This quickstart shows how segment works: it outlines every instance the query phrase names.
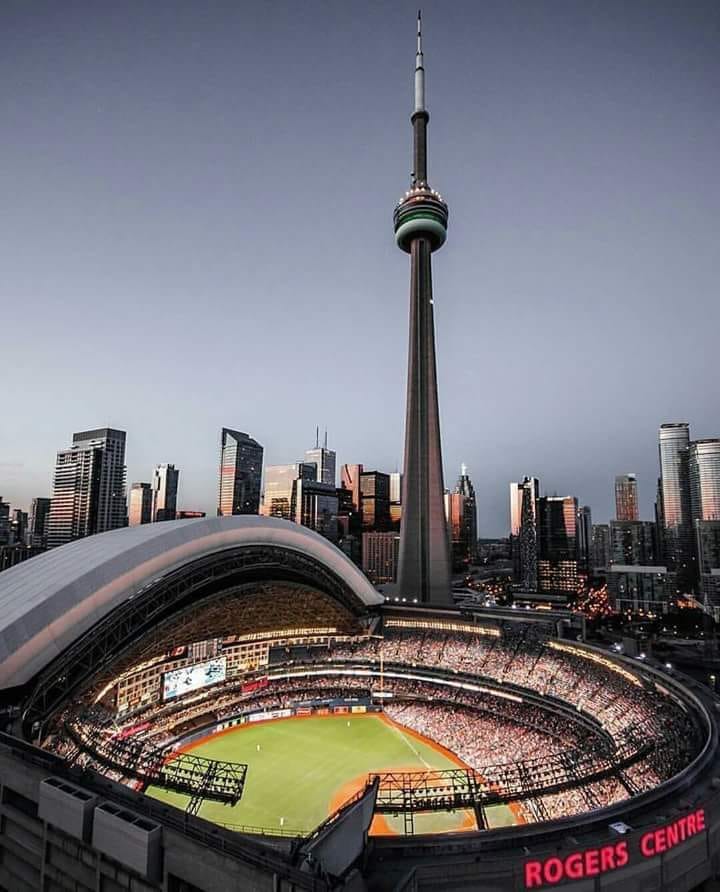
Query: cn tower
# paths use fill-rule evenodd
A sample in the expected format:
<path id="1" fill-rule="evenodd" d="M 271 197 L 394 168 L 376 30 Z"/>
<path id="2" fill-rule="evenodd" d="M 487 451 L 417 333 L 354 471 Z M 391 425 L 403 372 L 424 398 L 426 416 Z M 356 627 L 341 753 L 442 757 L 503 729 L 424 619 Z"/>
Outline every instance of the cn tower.
<path id="1" fill-rule="evenodd" d="M 425 75 L 422 49 L 421 18 L 418 12 L 414 110 L 411 116 L 413 135 L 413 170 L 410 187 L 394 210 L 394 226 L 396 242 L 401 249 L 410 255 L 411 265 L 409 344 L 401 534 L 398 573 L 399 595 L 425 603 L 451 604 L 449 543 L 444 507 L 444 490 L 437 387 L 431 260 L 431 255 L 445 243 L 447 231 L 448 209 L 441 195 L 428 186 L 427 167 L 427 128 L 429 116 L 425 106 Z"/>

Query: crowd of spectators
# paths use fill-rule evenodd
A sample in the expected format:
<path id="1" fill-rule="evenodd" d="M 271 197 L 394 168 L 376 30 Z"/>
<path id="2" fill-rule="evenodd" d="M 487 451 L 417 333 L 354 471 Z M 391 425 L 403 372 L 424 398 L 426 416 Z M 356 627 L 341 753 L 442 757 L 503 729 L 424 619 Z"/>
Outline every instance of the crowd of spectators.
<path id="1" fill-rule="evenodd" d="M 564 764 L 576 754 L 599 753 L 629 759 L 621 774 L 589 784 L 578 784 L 524 803 L 523 810 L 539 819 L 579 813 L 614 803 L 658 784 L 686 765 L 696 750 L 692 720 L 670 696 L 663 696 L 651 682 L 615 668 L 610 661 L 589 659 L 576 649 L 558 647 L 545 640 L 510 634 L 499 636 L 439 630 L 390 630 L 384 635 L 342 641 L 321 650 L 307 649 L 292 652 L 292 671 L 301 673 L 303 664 L 336 664 L 385 666 L 384 676 L 326 675 L 274 678 L 268 686 L 247 692 L 242 677 L 172 702 L 148 704 L 119 719 L 109 704 L 78 701 L 69 707 L 46 746 L 80 763 L 96 767 L 94 759 L 63 734 L 62 725 L 68 721 L 79 732 L 90 729 L 107 745 L 127 733 L 140 745 L 159 752 L 196 731 L 252 712 L 290 708 L 300 703 L 356 697 L 371 700 L 382 688 L 384 710 L 391 719 L 439 743 L 491 781 L 498 766 Z M 468 689 L 394 676 L 402 670 L 442 670 L 477 680 L 488 679 L 520 697 L 514 700 Z M 522 689 L 562 701 L 576 713 L 546 708 L 522 699 Z M 123 780 L 116 771 L 102 769 L 105 774 Z"/>

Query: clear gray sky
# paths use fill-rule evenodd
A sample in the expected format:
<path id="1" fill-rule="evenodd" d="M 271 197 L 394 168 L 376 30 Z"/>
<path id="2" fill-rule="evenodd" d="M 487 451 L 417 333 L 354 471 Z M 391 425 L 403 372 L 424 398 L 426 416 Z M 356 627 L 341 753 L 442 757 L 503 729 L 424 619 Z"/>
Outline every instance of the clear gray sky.
<path id="1" fill-rule="evenodd" d="M 19 506 L 50 492 L 55 451 L 69 444 L 72 431 L 108 425 L 128 430 L 128 480 L 148 480 L 155 462 L 174 462 L 181 470 L 181 506 L 215 511 L 218 430 L 224 425 L 248 431 L 266 446 L 266 463 L 293 461 L 314 442 L 315 424 L 326 425 L 339 460 L 391 471 L 402 461 L 409 265 L 392 238 L 392 208 L 409 181 L 415 5 L 405 2 L 5 2 L 0 5 L 0 259 L 0 341 L 4 375 L 0 430 L 0 495 Z M 482 3 L 428 2 L 423 9 L 430 118 L 429 179 L 451 205 L 449 241 L 433 259 L 445 478 L 452 483 L 466 461 L 479 495 L 481 535 L 507 532 L 507 481 L 534 473 L 548 493 L 575 494 L 603 521 L 612 513 L 612 476 L 627 471 L 638 473 L 643 513 L 650 516 L 657 472 L 656 428 L 663 421 L 688 420 L 694 437 L 720 435 L 719 302 L 720 6 L 717 2 L 644 0 L 486 0 Z"/>

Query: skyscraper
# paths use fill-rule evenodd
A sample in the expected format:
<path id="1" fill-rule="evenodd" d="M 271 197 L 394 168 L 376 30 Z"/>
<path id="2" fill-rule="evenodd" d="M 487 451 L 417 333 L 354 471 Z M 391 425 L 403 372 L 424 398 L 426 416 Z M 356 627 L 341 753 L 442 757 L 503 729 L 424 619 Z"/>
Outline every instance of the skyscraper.
<path id="1" fill-rule="evenodd" d="M 295 521 L 297 517 L 297 480 L 315 481 L 316 477 L 316 465 L 299 462 L 290 464 L 282 465 L 268 466 L 265 471 L 265 483 L 263 504 L 261 513 L 266 516 L 277 517 Z"/>
<path id="2" fill-rule="evenodd" d="M 637 481 L 635 473 L 615 476 L 616 521 L 635 521 L 639 520 Z"/>
<path id="3" fill-rule="evenodd" d="M 538 501 L 537 519 L 538 539 L 538 585 L 541 592 L 562 592 L 569 595 L 577 592 L 579 584 L 577 549 L 577 523 L 578 509 L 576 497 L 541 497 Z"/>
<path id="4" fill-rule="evenodd" d="M 478 534 L 477 503 L 473 484 L 467 472 L 467 466 L 463 463 L 461 467 L 461 471 L 455 487 L 455 492 L 463 495 L 464 499 L 463 508 L 463 537 L 467 560 L 471 561 L 475 559 L 477 548 Z"/>
<path id="5" fill-rule="evenodd" d="M 539 497 L 539 479 L 532 477 L 525 477 L 521 483 L 510 483 L 510 503 L 511 547 L 513 562 L 513 573 L 515 582 L 524 591 L 533 592 L 537 590 L 537 505 Z"/>
<path id="6" fill-rule="evenodd" d="M 717 614 L 720 606 L 720 439 L 702 439 L 690 443 L 689 452 L 689 470 L 691 513 L 701 594 L 714 607 Z"/>
<path id="7" fill-rule="evenodd" d="M 73 434 L 73 445 L 69 449 L 58 451 L 48 527 L 48 547 L 55 547 L 79 538 L 125 526 L 127 522 L 125 453 L 126 433 L 119 430 L 104 428 Z"/>
<path id="8" fill-rule="evenodd" d="M 267 466 L 265 476 L 265 489 L 261 513 L 265 516 L 273 516 L 296 522 L 315 530 L 333 541 L 337 540 L 338 528 L 338 490 L 330 484 L 316 480 L 317 468 L 315 463 L 298 462 L 286 465 Z"/>
<path id="9" fill-rule="evenodd" d="M 398 472 L 393 472 L 389 475 L 390 479 L 390 486 L 389 490 L 390 500 L 390 518 L 393 529 L 399 530 L 402 518 L 402 473 Z"/>
<path id="10" fill-rule="evenodd" d="M 593 524 L 592 529 L 592 557 L 593 569 L 605 570 L 609 567 L 611 560 L 610 537 L 610 528 L 608 524 Z"/>
<path id="11" fill-rule="evenodd" d="M 177 509 L 177 497 L 179 477 L 179 472 L 173 464 L 160 464 L 154 469 L 152 484 L 152 518 L 153 522 L 172 520 L 176 519 Z"/>
<path id="12" fill-rule="evenodd" d="M 377 585 L 395 582 L 396 577 L 400 538 L 397 532 L 391 531 L 384 532 L 364 532 L 362 538 L 362 568 L 373 584 Z"/>
<path id="13" fill-rule="evenodd" d="M 50 499 L 45 497 L 37 497 L 32 500 L 30 512 L 29 531 L 29 545 L 36 547 L 45 547 L 47 543 L 48 524 L 50 511 Z"/>
<path id="14" fill-rule="evenodd" d="M 588 574 L 592 572 L 592 529 L 591 508 L 588 506 L 580 506 L 577 512 L 577 554 L 579 567 L 584 573 Z"/>
<path id="15" fill-rule="evenodd" d="M 305 463 L 310 464 L 314 464 L 316 468 L 316 475 L 315 479 L 319 482 L 330 485 L 334 487 L 336 484 L 336 452 L 327 448 L 327 431 L 325 434 L 324 446 L 319 446 L 319 431 L 316 437 L 316 445 L 314 449 L 307 450 L 305 454 Z"/>
<path id="16" fill-rule="evenodd" d="M 360 476 L 360 508 L 362 523 L 362 530 L 367 531 L 387 531 L 390 526 L 390 478 L 388 474 L 376 471 L 363 471 Z"/>
<path id="17" fill-rule="evenodd" d="M 218 516 L 245 514 L 255 514 L 259 513 L 260 501 L 263 455 L 263 447 L 246 433 L 222 427 L 219 475 Z"/>
<path id="18" fill-rule="evenodd" d="M 360 512 L 361 508 L 360 478 L 364 469 L 362 464 L 343 464 L 341 471 L 341 487 L 352 492 L 352 504 L 356 512 Z"/>
<path id="19" fill-rule="evenodd" d="M 664 560 L 668 570 L 676 574 L 677 586 L 681 593 L 693 591 L 696 577 L 695 553 L 691 517 L 691 504 L 689 478 L 689 426 L 686 422 L 661 424 L 659 431 L 659 455 L 661 475 L 660 484 L 663 528 L 661 533 Z"/>
<path id="20" fill-rule="evenodd" d="M 398 587 L 403 596 L 417 598 L 420 602 L 451 603 L 449 546 L 443 501 L 444 490 L 437 385 L 434 328 L 434 313 L 431 270 L 431 253 L 442 246 L 446 238 L 448 209 L 441 196 L 429 187 L 427 180 L 427 127 L 429 115 L 425 107 L 425 82 L 420 17 L 418 17 L 414 110 L 411 119 L 413 130 L 413 170 L 411 187 L 395 208 L 394 223 L 396 242 L 411 257 L 410 319 L 403 489 L 403 514 L 398 573 Z"/>
<path id="21" fill-rule="evenodd" d="M 720 438 L 695 440 L 689 444 L 689 454 L 688 458 L 691 514 L 693 522 L 702 521 L 720 521 Z"/>
<path id="22" fill-rule="evenodd" d="M 467 563 L 467 543 L 465 527 L 465 497 L 462 493 L 446 491 L 444 495 L 445 510 L 448 533 L 450 539 L 451 567 L 453 572 L 459 572 Z"/>
<path id="23" fill-rule="evenodd" d="M 658 564 L 658 557 L 656 545 L 656 529 L 654 523 L 643 521 L 610 521 L 610 560 L 612 564 L 629 565 L 642 565 L 649 566 Z"/>
<path id="24" fill-rule="evenodd" d="M 129 500 L 128 517 L 129 526 L 140 525 L 150 523 L 153 517 L 152 506 L 152 496 L 153 494 L 151 484 L 146 482 L 135 482 L 131 484 Z"/>
<path id="25" fill-rule="evenodd" d="M 10 504 L 3 501 L 2 496 L 0 496 L 0 546 L 10 545 Z"/>
<path id="26" fill-rule="evenodd" d="M 296 509 L 295 520 L 302 525 L 314 530 L 334 542 L 338 539 L 338 510 L 339 502 L 336 487 L 330 484 L 319 481 L 313 477 L 306 479 L 299 477 L 296 481 Z M 313 464 L 307 464 L 303 466 L 312 469 Z"/>

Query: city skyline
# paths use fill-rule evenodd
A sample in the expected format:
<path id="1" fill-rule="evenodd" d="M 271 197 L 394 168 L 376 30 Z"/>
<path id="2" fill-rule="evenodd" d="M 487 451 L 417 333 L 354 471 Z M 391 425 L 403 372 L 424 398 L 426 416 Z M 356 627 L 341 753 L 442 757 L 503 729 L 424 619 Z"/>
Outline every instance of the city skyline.
<path id="1" fill-rule="evenodd" d="M 0 432 L 0 491 L 10 503 L 28 509 L 32 498 L 51 495 L 53 459 L 71 432 L 106 425 L 127 431 L 128 480 L 144 480 L 158 461 L 170 460 L 183 470 L 181 506 L 214 512 L 218 429 L 225 425 L 249 432 L 266 446 L 266 465 L 299 458 L 311 443 L 316 417 L 326 422 L 338 461 L 390 472 L 401 465 L 407 299 L 406 269 L 389 235 L 388 207 L 407 178 L 406 123 L 411 68 L 402 52 L 414 9 L 369 7 L 337 11 L 310 4 L 300 23 L 285 7 L 243 13 L 225 6 L 202 18 L 189 8 L 169 22 L 161 13 L 131 9 L 109 29 L 99 14 L 47 10 L 46 26 L 57 40 L 32 42 L 37 20 L 26 11 L 2 11 L 4 31 L 14 36 L 0 62 L 0 93 L 26 99 L 10 102 L 3 183 L 12 212 L 0 224 L 9 259 L 1 292 L 6 363 L 23 372 L 23 399 L 5 407 Z M 712 387 L 712 333 L 718 325 L 712 234 L 720 198 L 713 167 L 719 127 L 713 106 L 719 71 L 711 37 L 718 7 L 608 3 L 596 9 L 511 4 L 423 9 L 433 63 L 430 100 L 435 111 L 431 163 L 452 206 L 452 237 L 436 273 L 439 380 L 445 479 L 454 481 L 460 462 L 467 462 L 477 491 L 481 537 L 507 533 L 507 481 L 537 475 L 550 492 L 576 495 L 600 523 L 614 516 L 613 478 L 630 470 L 638 474 L 641 518 L 651 519 L 657 473 L 656 430 L 662 422 L 688 421 L 696 438 L 718 436 L 718 398 Z M 302 365 L 297 339 L 341 344 L 343 360 L 308 406 L 286 384 Z M 329 211 L 349 186 L 357 241 L 372 259 L 361 285 L 346 266 L 346 234 Z M 279 120 L 318 162 L 288 181 L 286 143 L 271 136 Z M 312 237 L 281 218 L 283 208 L 298 205 L 310 214 Z M 161 370 L 172 375 L 159 413 L 147 385 Z M 269 327 L 287 314 L 293 322 L 273 333 L 273 364 L 267 359 Z M 267 103 L 253 102 L 252 87 L 262 77 Z M 238 387 L 226 387 L 240 345 Z M 661 376 L 668 355 L 683 374 Z M 355 134 L 379 133 L 358 151 Z M 294 85 L 289 80 L 275 59 L 290 60 Z M 280 269 L 275 256 L 279 239 L 287 253 Z M 89 336 L 77 339 L 76 312 Z M 149 36 L 142 48 L 132 37 L 140 29 Z M 105 326 L 108 306 L 117 324 Z M 191 33 L 195 55 L 184 52 Z M 359 116 L 348 125 L 347 106 Z"/>

